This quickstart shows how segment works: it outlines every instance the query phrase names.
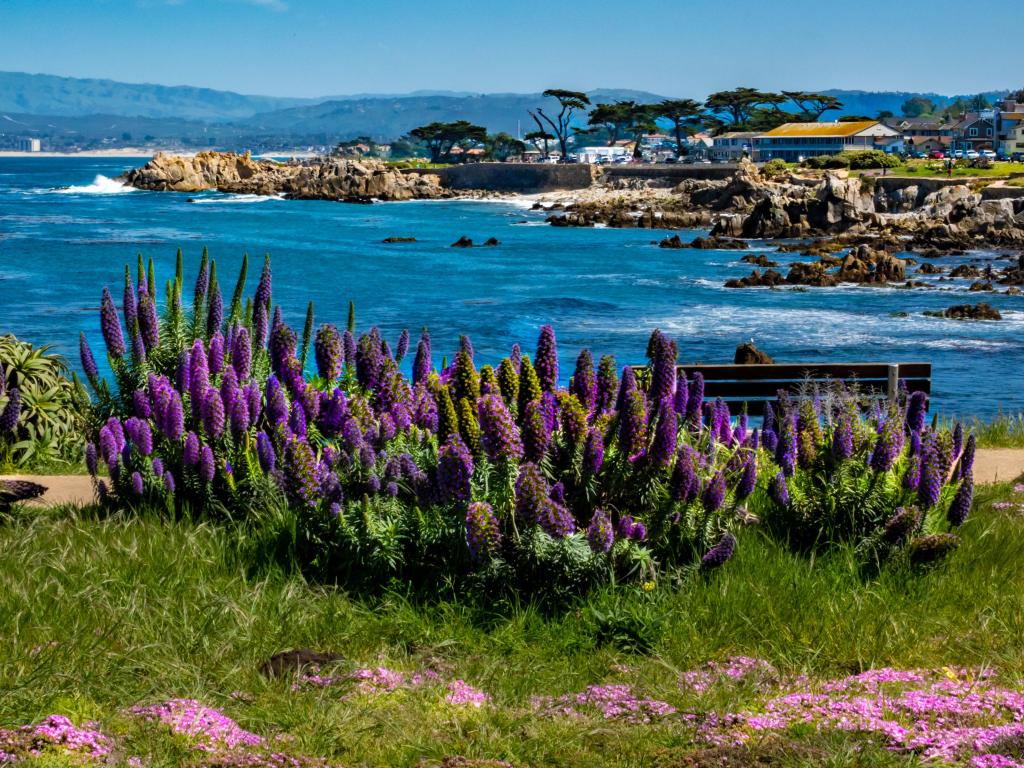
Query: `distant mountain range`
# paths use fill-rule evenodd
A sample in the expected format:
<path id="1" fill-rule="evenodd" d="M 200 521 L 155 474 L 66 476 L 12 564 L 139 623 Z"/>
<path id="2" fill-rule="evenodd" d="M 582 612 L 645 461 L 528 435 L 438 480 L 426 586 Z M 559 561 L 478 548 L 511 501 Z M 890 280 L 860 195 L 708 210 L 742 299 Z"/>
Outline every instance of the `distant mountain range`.
<path id="1" fill-rule="evenodd" d="M 15 72 L 0 72 L 0 146 L 26 136 L 42 137 L 50 147 L 88 147 L 133 144 L 167 144 L 232 148 L 262 148 L 325 144 L 364 135 L 383 141 L 393 139 L 424 123 L 465 119 L 487 127 L 491 132 L 525 133 L 536 128 L 526 110 L 555 103 L 537 94 L 496 93 L 489 94 L 443 91 L 421 91 L 405 94 L 363 94 L 317 98 L 294 98 L 250 95 L 205 88 L 128 83 Z M 901 104 L 913 96 L 923 95 L 942 107 L 957 97 L 926 93 L 828 90 L 844 102 L 844 110 L 827 114 L 833 117 L 849 114 L 875 115 L 882 109 L 899 114 Z M 643 103 L 657 102 L 665 97 L 645 91 L 622 89 L 597 89 L 588 94 L 594 103 L 629 99 Z"/>

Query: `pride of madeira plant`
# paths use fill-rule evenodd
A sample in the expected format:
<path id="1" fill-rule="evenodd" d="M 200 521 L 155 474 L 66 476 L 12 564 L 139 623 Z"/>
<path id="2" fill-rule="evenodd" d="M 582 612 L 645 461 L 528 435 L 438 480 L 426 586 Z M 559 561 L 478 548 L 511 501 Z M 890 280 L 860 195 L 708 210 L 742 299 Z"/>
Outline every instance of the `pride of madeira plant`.
<path id="1" fill-rule="evenodd" d="M 270 259 L 266 260 L 253 297 L 245 301 L 246 262 L 229 303 L 223 301 L 215 266 L 204 253 L 189 312 L 185 310 L 180 252 L 176 275 L 166 286 L 163 316 L 158 318 L 153 269 L 138 265 L 136 288 L 127 269 L 120 316 L 108 289 L 102 293 L 100 323 L 114 382 L 104 381 L 83 334 L 82 366 L 96 396 L 86 458 L 103 501 L 125 507 L 145 505 L 254 523 L 269 554 L 293 559 L 318 578 L 368 585 L 401 579 L 420 586 L 459 582 L 492 592 L 576 593 L 613 580 L 643 580 L 722 566 L 737 549 L 736 527 L 762 520 L 766 531 L 806 548 L 853 542 L 874 558 L 912 553 L 924 560 L 950 548 L 970 506 L 973 438 L 925 427 L 926 397 L 914 395 L 883 410 L 863 411 L 857 397 L 837 384 L 825 398 L 782 399 L 756 430 L 721 401 L 705 402 L 700 374 L 689 380 L 677 367 L 677 344 L 655 330 L 641 370 L 581 351 L 567 387 L 562 385 L 554 330 L 544 325 L 532 359 L 517 346 L 495 367 L 477 364 L 469 337 L 463 336 L 449 366 L 435 367 L 431 336 L 423 330 L 405 375 L 402 365 L 411 349 L 408 331 L 391 347 L 376 328 L 357 335 L 353 307 L 344 331 L 327 322 L 315 328 L 311 305 L 300 339 L 272 303 Z M 100 459 L 109 467 L 110 487 L 97 476 Z"/>

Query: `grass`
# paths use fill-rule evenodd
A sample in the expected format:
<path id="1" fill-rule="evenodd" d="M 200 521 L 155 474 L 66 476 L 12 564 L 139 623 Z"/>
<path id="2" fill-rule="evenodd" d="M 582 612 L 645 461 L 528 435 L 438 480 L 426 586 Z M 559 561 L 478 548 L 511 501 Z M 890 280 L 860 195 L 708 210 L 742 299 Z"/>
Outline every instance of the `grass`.
<path id="1" fill-rule="evenodd" d="M 0 724 L 27 724 L 53 712 L 95 721 L 122 739 L 128 754 L 142 755 L 148 765 L 180 765 L 185 759 L 179 739 L 125 715 L 127 706 L 189 696 L 225 711 L 244 727 L 262 734 L 286 733 L 292 753 L 325 756 L 343 765 L 400 766 L 433 765 L 451 755 L 508 760 L 515 765 L 657 766 L 742 765 L 768 758 L 776 765 L 912 765 L 914 761 L 853 734 L 827 735 L 804 732 L 757 744 L 758 755 L 730 754 L 731 763 L 692 744 L 692 730 L 680 724 L 631 725 L 599 719 L 538 718 L 528 706 L 532 695 L 573 693 L 595 683 L 630 682 L 637 691 L 688 711 L 737 707 L 752 702 L 755 692 L 742 687 L 702 698 L 677 686 L 678 675 L 708 660 L 739 654 L 768 659 L 782 671 L 830 677 L 877 666 L 994 666 L 1011 680 L 1024 679 L 1024 568 L 1024 519 L 991 509 L 992 501 L 1014 495 L 1006 485 L 979 489 L 976 510 L 964 529 L 964 544 L 947 563 L 920 575 L 889 571 L 866 580 L 848 551 L 810 561 L 773 544 L 752 528 L 741 537 L 737 557 L 719 572 L 676 586 L 599 595 L 563 614 L 547 617 L 530 605 L 501 610 L 459 603 L 414 604 L 396 592 L 368 602 L 286 573 L 250 574 L 244 565 L 244 543 L 226 527 L 149 516 L 101 518 L 91 509 L 17 510 L 0 524 Z M 446 678 L 461 678 L 491 694 L 494 702 L 480 709 L 457 710 L 422 690 L 346 699 L 332 689 L 294 692 L 288 681 L 266 680 L 258 668 L 272 653 L 297 646 L 337 651 L 353 664 L 415 671 L 433 667 Z M 633 655 L 599 642 L 602 616 L 625 617 L 652 643 L 649 655 Z"/>
<path id="2" fill-rule="evenodd" d="M 1016 414 L 1001 414 L 989 420 L 985 420 L 975 417 L 964 421 L 965 431 L 973 433 L 976 438 L 978 448 L 1024 448 L 1024 411 Z"/>

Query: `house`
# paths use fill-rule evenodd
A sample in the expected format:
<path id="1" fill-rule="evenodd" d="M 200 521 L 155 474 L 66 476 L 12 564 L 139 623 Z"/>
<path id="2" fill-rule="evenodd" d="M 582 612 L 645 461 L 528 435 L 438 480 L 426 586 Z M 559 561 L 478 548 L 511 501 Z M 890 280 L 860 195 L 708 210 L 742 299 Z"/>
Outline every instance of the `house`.
<path id="1" fill-rule="evenodd" d="M 899 132 L 903 137 L 906 150 L 912 153 L 916 152 L 926 154 L 936 150 L 944 152 L 950 148 L 953 138 L 953 123 L 931 117 L 910 118 L 906 117 L 893 117 L 881 121 L 887 126 Z"/>
<path id="2" fill-rule="evenodd" d="M 22 138 L 17 140 L 17 146 L 19 151 L 34 153 L 41 151 L 41 140 L 38 138 Z"/>
<path id="3" fill-rule="evenodd" d="M 969 112 L 953 126 L 953 136 L 952 149 L 963 151 L 993 149 L 996 142 L 996 118 L 997 112 L 993 110 L 986 110 L 982 112 Z"/>
<path id="4" fill-rule="evenodd" d="M 851 121 L 847 122 L 815 122 L 787 123 L 754 138 L 754 159 L 760 161 L 780 159 L 790 162 L 798 162 L 809 157 L 838 154 L 842 152 L 876 150 L 888 152 L 902 152 L 904 145 L 902 133 L 877 121 Z"/>
<path id="5" fill-rule="evenodd" d="M 754 140 L 762 135 L 757 132 L 727 132 L 714 137 L 712 143 L 710 154 L 711 159 L 730 162 L 737 162 L 744 157 L 753 157 Z"/>
<path id="6" fill-rule="evenodd" d="M 1024 152 L 1024 102 L 1019 102 L 1014 98 L 1007 97 L 1002 103 L 998 118 L 998 152 L 1005 157 L 1011 157 L 1015 154 Z"/>

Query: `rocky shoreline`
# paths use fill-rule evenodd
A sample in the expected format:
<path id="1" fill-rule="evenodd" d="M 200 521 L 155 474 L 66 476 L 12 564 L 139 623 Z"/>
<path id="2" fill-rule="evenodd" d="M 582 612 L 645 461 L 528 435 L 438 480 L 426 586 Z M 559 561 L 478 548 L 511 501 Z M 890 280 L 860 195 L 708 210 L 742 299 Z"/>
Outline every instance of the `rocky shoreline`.
<path id="1" fill-rule="evenodd" d="M 214 190 L 227 193 L 279 195 L 289 199 L 310 199 L 348 202 L 397 201 L 451 197 L 452 193 L 441 186 L 440 179 L 436 174 L 405 174 L 375 159 L 320 158 L 286 163 L 254 159 L 248 154 L 201 152 L 193 156 L 186 156 L 158 153 L 143 167 L 129 171 L 120 179 L 127 185 L 140 189 L 156 191 L 197 192 Z"/>

